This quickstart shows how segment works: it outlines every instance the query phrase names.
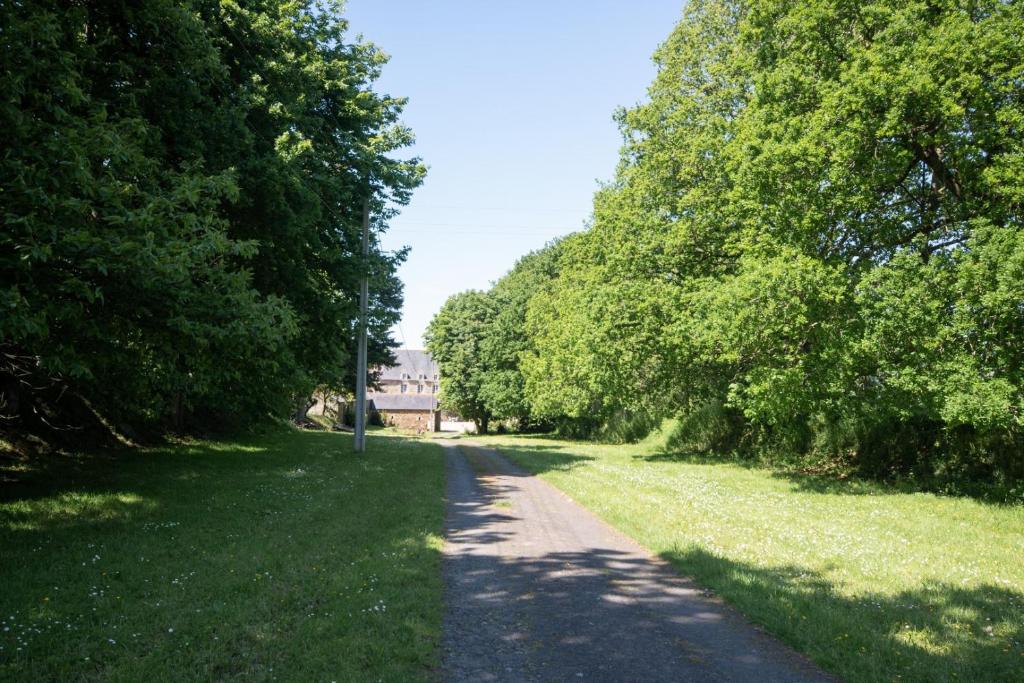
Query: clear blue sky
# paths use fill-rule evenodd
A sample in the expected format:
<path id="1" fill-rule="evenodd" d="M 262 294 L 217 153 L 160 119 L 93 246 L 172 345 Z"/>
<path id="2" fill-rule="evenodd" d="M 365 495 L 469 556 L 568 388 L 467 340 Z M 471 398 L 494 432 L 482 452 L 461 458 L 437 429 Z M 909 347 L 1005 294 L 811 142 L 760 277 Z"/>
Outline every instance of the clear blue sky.
<path id="1" fill-rule="evenodd" d="M 391 56 L 376 90 L 410 98 L 403 118 L 418 137 L 413 151 L 430 167 L 427 179 L 384 238 L 384 248 L 412 247 L 410 257 L 399 273 L 406 287 L 403 320 L 394 335 L 404 346 L 418 348 L 429 320 L 451 294 L 470 288 L 483 289 L 507 272 L 518 258 L 555 237 L 581 229 L 590 214 L 593 194 L 599 182 L 612 178 L 621 141 L 612 117 L 615 109 L 641 101 L 655 72 L 651 56 L 681 15 L 684 0 L 521 0 L 514 2 L 470 0 L 349 0 L 346 12 L 352 34 L 361 34 Z"/>

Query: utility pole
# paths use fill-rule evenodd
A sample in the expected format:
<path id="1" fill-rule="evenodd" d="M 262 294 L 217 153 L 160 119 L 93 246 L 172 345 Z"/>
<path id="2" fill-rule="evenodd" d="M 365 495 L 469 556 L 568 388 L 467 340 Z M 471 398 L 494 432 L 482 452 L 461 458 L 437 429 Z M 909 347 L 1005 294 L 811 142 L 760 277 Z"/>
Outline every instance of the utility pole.
<path id="1" fill-rule="evenodd" d="M 360 289 L 360 308 L 357 357 L 355 433 L 354 440 L 354 451 L 360 453 L 365 452 L 366 444 L 366 386 L 368 370 L 367 365 L 367 338 L 368 292 L 369 243 L 370 193 L 369 187 L 364 199 L 362 219 L 362 238 L 361 245 L 363 270 Z"/>

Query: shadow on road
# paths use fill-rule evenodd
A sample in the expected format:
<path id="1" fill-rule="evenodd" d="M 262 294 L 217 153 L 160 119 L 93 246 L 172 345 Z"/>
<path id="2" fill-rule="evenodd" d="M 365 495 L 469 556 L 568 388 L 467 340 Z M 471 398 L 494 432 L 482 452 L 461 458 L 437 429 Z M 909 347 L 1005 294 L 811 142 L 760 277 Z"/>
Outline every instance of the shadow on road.
<path id="1" fill-rule="evenodd" d="M 552 527 L 527 527 L 537 543 L 523 545 L 516 536 L 535 512 L 519 502 L 532 477 L 513 467 L 495 467 L 495 460 L 471 449 L 462 449 L 478 479 L 477 489 L 456 491 L 450 500 L 449 537 L 457 552 L 446 555 L 449 590 L 458 589 L 463 605 L 451 616 L 465 627 L 457 649 L 446 639 L 446 659 L 469 676 L 455 679 L 503 680 L 573 680 L 581 672 L 587 680 L 624 680 L 663 680 L 769 680 L 777 658 L 735 634 L 748 626 L 688 580 L 677 577 L 670 591 L 663 590 L 665 576 L 648 562 L 614 546 L 586 542 L 569 551 L 556 550 L 561 541 L 579 539 Z M 661 554 L 678 572 L 714 589 L 717 595 L 743 608 L 762 626 L 798 650 L 810 654 L 825 668 L 858 680 L 1019 680 L 1024 660 L 1024 594 L 990 582 L 967 586 L 938 581 L 896 593 L 845 595 L 826 574 L 796 564 L 769 568 L 718 557 L 704 549 L 690 546 Z M 513 449 L 502 445 L 538 471 L 576 467 L 589 458 L 528 446 Z M 809 678 L 788 678 L 781 673 L 777 680 L 812 680 L 816 672 L 795 666 Z M 566 516 L 566 525 L 579 524 Z"/>
<path id="2" fill-rule="evenodd" d="M 566 446 L 539 444 L 520 445 L 502 443 L 499 447 L 502 452 L 510 455 L 530 471 L 515 467 L 503 469 L 503 473 L 513 476 L 530 476 L 550 471 L 568 471 L 587 462 L 595 460 L 592 456 L 583 455 L 572 451 Z M 472 459 L 473 448 L 471 443 L 462 452 Z"/>
<path id="3" fill-rule="evenodd" d="M 808 662 L 759 632 L 740 616 L 547 485 L 485 449 L 451 447 L 448 460 L 449 500 L 444 567 L 447 603 L 442 657 L 447 678 L 456 681 L 642 681 L 715 680 L 816 681 L 829 679 Z"/>

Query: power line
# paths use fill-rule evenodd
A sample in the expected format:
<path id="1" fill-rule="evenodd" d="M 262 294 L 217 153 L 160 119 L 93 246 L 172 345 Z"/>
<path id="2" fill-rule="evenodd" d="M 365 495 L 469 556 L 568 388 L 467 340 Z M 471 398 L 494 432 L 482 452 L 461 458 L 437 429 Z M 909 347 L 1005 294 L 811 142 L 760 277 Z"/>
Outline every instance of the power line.
<path id="1" fill-rule="evenodd" d="M 401 337 L 402 341 L 401 342 L 401 348 L 407 348 L 407 338 L 405 334 L 400 321 L 397 324 Z"/>

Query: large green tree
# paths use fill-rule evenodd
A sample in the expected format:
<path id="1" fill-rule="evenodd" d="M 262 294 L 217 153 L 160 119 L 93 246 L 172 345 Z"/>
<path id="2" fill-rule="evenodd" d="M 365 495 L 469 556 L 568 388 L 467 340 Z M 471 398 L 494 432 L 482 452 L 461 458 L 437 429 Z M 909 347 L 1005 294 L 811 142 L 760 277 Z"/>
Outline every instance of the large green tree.
<path id="1" fill-rule="evenodd" d="M 562 241 L 558 240 L 521 258 L 507 274 L 497 281 L 488 293 L 494 312 L 493 318 L 483 330 L 484 334 L 480 347 L 485 370 L 480 389 L 481 400 L 495 417 L 512 423 L 520 430 L 530 429 L 538 422 L 527 397 L 522 366 L 523 358 L 530 350 L 530 339 L 525 333 L 527 311 L 530 300 L 546 288 L 557 275 Z"/>
<path id="2" fill-rule="evenodd" d="M 735 136 L 736 119 L 749 96 L 749 78 L 736 38 L 741 12 L 740 3 L 712 1 L 689 2 L 685 17 L 655 54 L 658 73 L 645 104 L 617 114 L 625 142 L 616 178 L 595 196 L 593 227 L 566 246 L 557 282 L 531 303 L 527 326 L 534 350 L 524 365 L 529 399 L 543 415 L 593 416 L 604 421 L 623 411 L 645 414 L 652 420 L 679 410 L 692 396 L 705 401 L 709 392 L 717 396 L 728 383 L 723 367 L 697 363 L 689 335 L 679 330 L 685 297 L 706 282 L 734 271 L 738 252 L 736 211 L 728 200 L 732 190 L 727 142 Z"/>
<path id="3" fill-rule="evenodd" d="M 3 3 L 0 13 L 3 100 L 0 109 L 6 152 L 0 160 L 4 230 L 0 235 L 0 343 L 2 351 L 3 414 L 25 428 L 65 420 L 70 396 L 123 424 L 188 427 L 284 412 L 315 384 L 350 385 L 358 277 L 365 267 L 357 250 L 362 200 L 369 195 L 381 228 L 389 215 L 384 206 L 404 202 L 423 174 L 419 162 L 390 156 L 412 138 L 397 122 L 402 102 L 370 90 L 384 59 L 373 45 L 346 41 L 338 3 L 157 0 L 145 3 L 97 2 L 58 7 L 43 3 Z M 371 337 L 376 359 L 386 359 L 390 342 L 386 330 L 399 314 L 401 290 L 394 271 L 403 254 L 385 254 L 374 244 L 368 267 L 372 276 Z"/>
<path id="4" fill-rule="evenodd" d="M 447 408 L 477 422 L 484 431 L 492 420 L 499 420 L 505 425 L 522 430 L 532 429 L 546 423 L 548 416 L 537 414 L 528 396 L 523 365 L 531 350 L 530 339 L 526 333 L 527 313 L 530 302 L 553 282 L 558 270 L 564 241 L 556 240 L 522 258 L 486 292 L 470 291 L 451 296 L 432 321 L 427 332 L 427 344 L 440 366 L 442 379 L 441 400 Z"/>
<path id="5" fill-rule="evenodd" d="M 451 296 L 431 321 L 425 335 L 426 346 L 441 369 L 440 403 L 444 409 L 474 423 L 480 433 L 486 433 L 494 415 L 486 403 L 481 392 L 488 369 L 484 359 L 483 349 L 487 330 L 493 320 L 495 312 L 492 300 L 486 292 L 469 290 Z"/>
<path id="6" fill-rule="evenodd" d="M 530 338 L 524 364 L 526 399 L 542 414 L 597 415 L 606 420 L 621 411 L 682 418 L 682 437 L 693 446 L 726 448 L 778 458 L 833 458 L 872 472 L 996 478 L 1024 476 L 1024 400 L 1021 267 L 1024 160 L 1024 11 L 1021 3 L 994 0 L 930 2 L 810 0 L 695 0 L 655 58 L 659 69 L 647 102 L 618 114 L 625 142 L 616 178 L 596 197 L 593 227 L 565 246 L 554 282 L 530 300 L 526 328 Z"/>

